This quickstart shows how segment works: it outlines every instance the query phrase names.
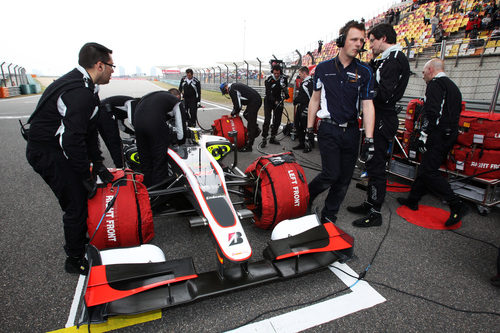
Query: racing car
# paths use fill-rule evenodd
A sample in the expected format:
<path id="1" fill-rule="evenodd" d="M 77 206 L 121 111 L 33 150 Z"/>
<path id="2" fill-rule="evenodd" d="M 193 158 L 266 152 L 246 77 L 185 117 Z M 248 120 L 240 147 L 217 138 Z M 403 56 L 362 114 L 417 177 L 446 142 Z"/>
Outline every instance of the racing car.
<path id="1" fill-rule="evenodd" d="M 184 144 L 169 148 L 169 178 L 162 184 L 148 189 L 152 208 L 159 211 L 158 215 L 168 216 L 173 213 L 198 213 L 198 218 L 190 219 L 191 225 L 207 225 L 214 245 L 217 270 L 198 273 L 191 257 L 166 261 L 162 250 L 150 243 L 133 247 L 99 250 L 91 244 L 88 249 L 89 270 L 79 308 L 78 324 L 105 322 L 109 316 L 140 313 L 175 306 L 225 292 L 281 279 L 289 278 L 324 268 L 336 261 L 344 261 L 352 256 L 354 239 L 332 223 L 321 224 L 317 216 L 313 214 L 283 221 L 276 225 L 260 260 L 254 260 L 254 254 L 242 224 L 252 213 L 244 209 L 237 210 L 230 194 L 241 194 L 229 188 L 251 185 L 256 181 L 238 169 L 236 148 L 224 137 L 201 134 L 198 130 L 190 129 L 190 138 Z M 226 166 L 222 160 L 231 152 L 235 152 L 232 165 Z"/>

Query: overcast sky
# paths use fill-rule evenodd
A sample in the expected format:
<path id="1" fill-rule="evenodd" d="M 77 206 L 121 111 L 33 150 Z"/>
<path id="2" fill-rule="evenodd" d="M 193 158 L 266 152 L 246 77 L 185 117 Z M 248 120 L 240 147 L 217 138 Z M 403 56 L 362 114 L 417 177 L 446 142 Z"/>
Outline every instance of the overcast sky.
<path id="1" fill-rule="evenodd" d="M 338 35 L 338 30 L 346 21 L 363 17 L 367 20 L 400 1 L 374 0 L 327 1 L 293 0 L 224 0 L 220 1 L 204 0 L 171 1 L 161 0 L 98 0 L 75 1 L 69 0 L 25 0 L 21 1 L 2 1 L 0 43 L 0 62 L 12 63 L 26 68 L 28 73 L 43 75 L 61 75 L 74 68 L 77 63 L 79 50 L 85 42 L 98 42 L 112 49 L 115 64 L 122 67 L 126 74 L 135 74 L 138 66 L 142 72 L 150 74 L 152 66 L 189 65 L 195 67 L 210 67 L 217 63 L 260 59 L 267 63 L 273 53 L 280 59 L 297 49 L 302 52 L 316 48 L 318 40 L 330 40 Z"/>

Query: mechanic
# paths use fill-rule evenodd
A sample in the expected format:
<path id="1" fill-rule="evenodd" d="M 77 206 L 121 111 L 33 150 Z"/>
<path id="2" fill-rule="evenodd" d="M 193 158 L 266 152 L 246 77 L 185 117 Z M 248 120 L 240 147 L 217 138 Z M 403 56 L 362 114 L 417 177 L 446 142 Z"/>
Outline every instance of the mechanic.
<path id="1" fill-rule="evenodd" d="M 110 153 L 112 159 L 116 168 L 124 168 L 122 143 L 120 135 L 120 130 L 132 136 L 135 135 L 134 128 L 132 124 L 132 120 L 135 110 L 136 105 L 140 98 L 134 98 L 129 96 L 117 95 L 102 100 L 99 109 L 99 114 L 97 122 L 98 130 L 104 142 Z"/>
<path id="2" fill-rule="evenodd" d="M 306 153 L 310 152 L 312 147 L 311 146 L 305 147 L 305 136 L 307 125 L 307 115 L 308 105 L 313 92 L 313 82 L 311 76 L 309 75 L 309 71 L 308 67 L 304 66 L 299 69 L 298 75 L 301 81 L 298 93 L 294 99 L 293 102 L 295 109 L 294 115 L 294 120 L 297 136 L 299 140 L 299 144 L 291 149 L 296 150 L 303 149 L 303 152 Z"/>
<path id="3" fill-rule="evenodd" d="M 279 144 L 275 137 L 281 124 L 281 120 L 283 111 L 283 106 L 284 100 L 289 98 L 288 89 L 288 77 L 282 73 L 282 69 L 280 65 L 274 65 L 272 68 L 272 74 L 267 77 L 265 81 L 264 113 L 264 121 L 262 133 L 263 140 L 261 144 L 264 148 L 267 144 L 267 138 L 269 130 L 269 126 L 271 123 L 271 135 L 269 143 L 275 144 Z"/>
<path id="4" fill-rule="evenodd" d="M 184 133 L 179 99 L 168 91 L 156 91 L 143 96 L 137 105 L 133 121 L 133 125 L 135 129 L 138 153 L 140 157 L 141 169 L 144 175 L 144 184 L 148 187 L 159 184 L 165 183 L 168 178 L 168 149 L 170 145 L 184 139 Z M 168 125 L 173 121 L 174 125 Z"/>
<path id="5" fill-rule="evenodd" d="M 259 93 L 251 87 L 241 83 L 221 83 L 220 88 L 222 95 L 229 94 L 233 104 L 233 109 L 231 113 L 232 117 L 238 115 L 241 110 L 243 105 L 246 105 L 246 109 L 243 113 L 244 118 L 247 120 L 248 136 L 246 143 L 239 151 L 242 152 L 251 152 L 255 138 L 258 137 L 261 132 L 257 124 L 257 118 L 258 112 L 262 104 L 262 99 Z"/>
<path id="6" fill-rule="evenodd" d="M 368 35 L 373 55 L 373 59 L 370 64 L 374 72 L 374 79 L 375 95 L 373 102 L 375 108 L 374 145 L 374 154 L 372 159 L 365 164 L 369 178 L 368 182 L 367 199 L 361 204 L 357 206 L 348 206 L 347 210 L 354 213 L 366 215 L 365 217 L 355 220 L 352 224 L 357 227 L 365 227 L 380 226 L 382 222 L 381 208 L 385 198 L 387 179 L 385 169 L 388 158 L 388 150 L 398 129 L 399 123 L 395 104 L 402 98 L 408 83 L 410 72 L 409 62 L 402 51 L 402 47 L 396 44 L 396 33 L 392 25 L 383 23 L 376 26 L 369 31 Z"/>
<path id="7" fill-rule="evenodd" d="M 183 133 L 187 133 L 188 119 L 189 118 L 186 109 L 185 105 L 185 101 L 182 98 L 181 94 L 179 90 L 175 88 L 172 88 L 167 91 L 177 97 L 178 99 L 181 103 L 179 104 L 181 115 L 183 127 Z M 186 139 L 186 135 L 185 134 L 182 140 L 178 141 L 179 145 L 184 143 Z"/>
<path id="8" fill-rule="evenodd" d="M 181 93 L 185 102 L 185 107 L 188 114 L 188 126 L 195 127 L 197 122 L 197 110 L 201 105 L 201 86 L 200 82 L 197 78 L 193 76 L 193 69 L 188 69 L 185 71 L 186 75 L 182 77 L 178 89 Z"/>
<path id="9" fill-rule="evenodd" d="M 436 193 L 450 205 L 451 213 L 444 226 L 451 226 L 459 222 L 466 212 L 467 208 L 460 198 L 452 190 L 446 178 L 441 175 L 439 168 L 454 144 L 458 134 L 458 123 L 462 105 L 462 96 L 458 86 L 444 73 L 444 61 L 435 58 L 428 61 L 423 67 L 423 78 L 427 85 L 426 89 L 421 122 L 420 135 L 418 141 L 418 150 L 423 153 L 421 163 L 417 171 L 417 175 L 412 185 L 408 198 L 401 197 L 397 199 L 400 204 L 405 205 L 413 210 L 418 210 L 418 203 L 422 196 L 428 192 Z"/>
<path id="10" fill-rule="evenodd" d="M 359 104 L 361 104 L 363 112 L 363 122 L 366 136 L 362 149 L 362 157 L 366 159 L 371 158 L 373 151 L 374 108 L 372 100 L 374 95 L 372 70 L 369 66 L 356 58 L 362 49 L 364 43 L 365 33 L 364 24 L 354 21 L 350 21 L 340 29 L 340 35 L 337 40 L 337 46 L 341 49 L 335 58 L 319 63 L 316 68 L 313 81 L 314 85 L 314 91 L 309 104 L 306 142 L 314 140 L 313 126 L 317 115 L 321 120 L 318 130 L 318 141 L 323 170 L 309 184 L 310 197 L 309 210 L 315 198 L 324 191 L 330 189 L 321 213 L 321 222 L 335 222 L 339 208 L 346 194 L 354 169 L 358 154 L 360 135 L 358 124 Z"/>
<path id="11" fill-rule="evenodd" d="M 87 199 L 95 195 L 97 175 L 105 183 L 112 181 L 113 176 L 103 164 L 103 158 L 99 149 L 97 128 L 95 124 L 100 103 L 98 95 L 99 85 L 109 83 L 114 67 L 111 50 L 97 43 L 87 43 L 80 49 L 77 67 L 49 85 L 42 95 L 33 113 L 28 121 L 30 125 L 26 154 L 28 162 L 50 187 L 57 198 L 64 213 L 63 220 L 66 258 L 65 269 L 67 273 L 88 274 L 88 261 L 84 258 L 85 252 L 87 225 Z M 89 170 L 92 162 L 92 172 Z"/>

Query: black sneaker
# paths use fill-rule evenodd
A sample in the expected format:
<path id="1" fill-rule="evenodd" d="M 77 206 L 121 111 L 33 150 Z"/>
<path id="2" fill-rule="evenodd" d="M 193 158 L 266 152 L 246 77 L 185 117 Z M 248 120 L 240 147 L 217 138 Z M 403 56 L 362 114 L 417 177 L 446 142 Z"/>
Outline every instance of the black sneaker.
<path id="1" fill-rule="evenodd" d="M 305 145 L 301 143 L 301 144 L 298 145 L 292 148 L 294 150 L 296 150 L 305 149 Z"/>
<path id="2" fill-rule="evenodd" d="M 309 147 L 305 147 L 303 150 L 303 153 L 308 153 L 312 151 L 313 150 Z"/>
<path id="3" fill-rule="evenodd" d="M 72 274 L 76 274 L 87 275 L 88 273 L 89 267 L 87 259 L 83 257 L 73 257 L 69 256 L 66 258 L 65 265 L 65 271 L 68 273 Z"/>
<path id="4" fill-rule="evenodd" d="M 261 147 L 264 148 L 266 147 L 267 143 L 267 138 L 265 137 L 264 136 L 261 143 Z"/>
<path id="5" fill-rule="evenodd" d="M 452 226 L 458 223 L 466 214 L 468 210 L 466 204 L 463 203 L 457 207 L 456 208 L 451 210 L 450 215 L 446 222 L 445 221 L 445 226 L 448 227 Z"/>
<path id="6" fill-rule="evenodd" d="M 399 203 L 402 205 L 406 206 L 412 210 L 417 211 L 418 209 L 418 202 L 412 201 L 406 198 L 400 197 L 398 198 L 397 199 L 398 203 Z"/>
<path id="7" fill-rule="evenodd" d="M 275 137 L 271 137 L 269 141 L 269 143 L 277 145 L 280 145 L 280 142 L 275 139 Z"/>
<path id="8" fill-rule="evenodd" d="M 241 152 L 252 152 L 252 146 L 248 145 L 245 145 L 245 146 L 239 149 L 238 151 Z"/>
<path id="9" fill-rule="evenodd" d="M 376 212 L 372 212 L 367 216 L 356 220 L 352 222 L 352 225 L 356 227 L 366 227 L 381 226 L 382 224 L 382 218 L 381 214 Z"/>
<path id="10" fill-rule="evenodd" d="M 357 206 L 348 206 L 347 209 L 349 212 L 357 214 L 361 214 L 365 215 L 369 214 L 370 210 L 372 207 L 372 205 L 365 201 L 361 204 Z"/>

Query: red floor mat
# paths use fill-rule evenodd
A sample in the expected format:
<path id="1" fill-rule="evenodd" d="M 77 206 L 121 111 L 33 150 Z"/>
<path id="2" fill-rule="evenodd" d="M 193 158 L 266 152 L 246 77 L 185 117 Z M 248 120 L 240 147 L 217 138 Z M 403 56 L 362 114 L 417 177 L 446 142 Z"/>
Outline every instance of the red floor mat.
<path id="1" fill-rule="evenodd" d="M 398 215 L 407 221 L 418 226 L 430 229 L 441 230 L 450 230 L 457 229 L 461 227 L 462 221 L 450 227 L 445 227 L 444 223 L 445 223 L 449 216 L 449 211 L 434 207 L 423 205 L 419 205 L 419 209 L 416 211 L 411 210 L 406 206 L 400 206 L 396 211 Z"/>
<path id="2" fill-rule="evenodd" d="M 386 186 L 386 190 L 390 192 L 409 192 L 411 188 L 411 186 L 402 184 L 392 181 L 387 180 Z"/>

